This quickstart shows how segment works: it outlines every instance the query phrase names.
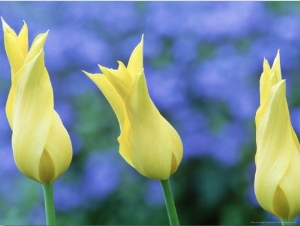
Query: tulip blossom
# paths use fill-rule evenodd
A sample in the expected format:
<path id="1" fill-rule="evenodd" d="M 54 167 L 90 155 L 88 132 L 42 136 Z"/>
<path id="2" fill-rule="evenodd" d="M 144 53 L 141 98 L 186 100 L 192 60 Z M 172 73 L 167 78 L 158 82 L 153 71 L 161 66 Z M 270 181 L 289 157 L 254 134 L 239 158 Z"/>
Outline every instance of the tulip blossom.
<path id="1" fill-rule="evenodd" d="M 300 212 L 300 149 L 299 142 L 291 124 L 288 106 L 286 98 L 286 81 L 282 80 L 281 73 L 279 51 L 271 68 L 266 60 L 264 60 L 263 71 L 260 81 L 260 105 L 257 111 L 255 120 L 256 122 L 256 136 L 257 150 L 255 158 L 256 168 L 254 187 L 256 196 L 259 203 L 265 210 L 275 215 L 282 220 L 293 220 Z"/>
<path id="2" fill-rule="evenodd" d="M 9 124 L 12 130 L 12 146 L 15 163 L 20 171 L 26 176 L 43 184 L 47 184 L 52 183 L 67 170 L 70 164 L 72 156 L 72 147 L 69 135 L 64 126 L 58 114 L 54 109 L 53 90 L 47 70 L 44 63 L 44 53 L 43 49 L 48 33 L 39 34 L 34 40 L 30 49 L 28 51 L 28 29 L 25 22 L 18 36 L 2 19 L 4 35 L 4 45 L 11 68 L 11 86 L 6 105 L 6 113 Z"/>
<path id="3" fill-rule="evenodd" d="M 101 66 L 99 66 L 103 74 L 97 74 L 85 73 L 98 87 L 102 92 L 112 107 L 119 121 L 121 133 L 118 138 L 119 146 L 119 152 L 124 159 L 141 174 L 152 179 L 164 180 L 169 178 L 176 170 L 182 159 L 183 150 L 181 139 L 176 131 L 160 113 L 150 98 L 147 87 L 143 66 L 143 38 L 140 43 L 136 46 L 131 55 L 127 67 L 121 61 L 117 70 L 111 69 Z"/>

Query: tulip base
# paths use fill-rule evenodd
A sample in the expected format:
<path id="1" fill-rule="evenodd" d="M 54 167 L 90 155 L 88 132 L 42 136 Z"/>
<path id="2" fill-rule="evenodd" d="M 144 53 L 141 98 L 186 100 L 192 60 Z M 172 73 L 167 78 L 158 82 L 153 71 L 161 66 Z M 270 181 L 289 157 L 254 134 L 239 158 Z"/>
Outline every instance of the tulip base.
<path id="1" fill-rule="evenodd" d="M 176 209 L 172 193 L 170 185 L 169 179 L 165 180 L 162 180 L 160 181 L 162 188 L 164 196 L 164 198 L 168 214 L 168 218 L 169 218 L 170 225 L 180 225 L 178 218 Z"/>
<path id="2" fill-rule="evenodd" d="M 46 219 L 47 225 L 56 225 L 55 209 L 53 195 L 53 184 L 43 184 L 43 188 L 44 198 L 45 205 Z"/>

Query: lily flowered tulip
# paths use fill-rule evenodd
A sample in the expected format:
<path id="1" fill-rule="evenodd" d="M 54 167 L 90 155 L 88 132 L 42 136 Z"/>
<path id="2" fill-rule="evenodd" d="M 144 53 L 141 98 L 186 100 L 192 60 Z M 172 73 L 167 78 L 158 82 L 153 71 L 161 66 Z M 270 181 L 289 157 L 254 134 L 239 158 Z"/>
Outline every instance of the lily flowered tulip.
<path id="1" fill-rule="evenodd" d="M 300 212 L 300 149 L 299 142 L 291 124 L 288 106 L 286 98 L 286 81 L 282 80 L 281 73 L 279 51 L 271 68 L 266 60 L 264 60 L 263 71 L 260 81 L 260 105 L 257 111 L 255 120 L 256 122 L 256 136 L 257 150 L 255 158 L 256 170 L 254 184 L 255 194 L 260 205 L 267 211 L 275 215 L 283 221 L 292 221 Z"/>
<path id="2" fill-rule="evenodd" d="M 119 152 L 124 159 L 141 174 L 152 179 L 165 180 L 169 178 L 176 170 L 182 159 L 183 149 L 180 137 L 176 131 L 160 113 L 150 98 L 147 87 L 143 66 L 143 38 L 131 54 L 127 67 L 126 68 L 121 61 L 117 70 L 111 69 L 105 67 L 99 66 L 103 74 L 97 74 L 85 73 L 98 87 L 102 92 L 112 107 L 119 121 L 121 133 L 118 139 L 119 143 Z"/>
<path id="3" fill-rule="evenodd" d="M 11 78 L 12 82 L 6 105 L 6 113 L 9 124 L 12 130 L 12 145 L 15 163 L 20 171 L 26 176 L 43 184 L 47 184 L 52 183 L 67 170 L 70 164 L 72 156 L 72 147 L 69 135 L 64 126 L 58 114 L 54 109 L 53 91 L 48 73 L 44 63 L 44 53 L 43 49 L 48 33 L 44 33 L 37 36 L 34 40 L 29 51 L 28 48 L 28 29 L 25 22 L 18 36 L 2 19 L 4 35 L 5 48 L 11 68 Z"/>

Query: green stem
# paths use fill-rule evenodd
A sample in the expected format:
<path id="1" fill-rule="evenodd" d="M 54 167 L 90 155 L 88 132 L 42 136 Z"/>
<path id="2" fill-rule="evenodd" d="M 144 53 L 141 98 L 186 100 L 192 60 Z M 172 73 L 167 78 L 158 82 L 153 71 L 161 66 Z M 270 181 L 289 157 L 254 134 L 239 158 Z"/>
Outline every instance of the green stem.
<path id="1" fill-rule="evenodd" d="M 163 190 L 164 196 L 165 201 L 168 214 L 168 218 L 169 218 L 170 225 L 180 225 L 178 218 L 176 209 L 172 193 L 170 185 L 169 179 L 165 180 L 161 180 L 161 185 Z"/>
<path id="2" fill-rule="evenodd" d="M 56 225 L 55 211 L 53 195 L 53 184 L 43 184 L 43 188 L 44 196 L 45 205 L 46 219 L 47 225 Z"/>

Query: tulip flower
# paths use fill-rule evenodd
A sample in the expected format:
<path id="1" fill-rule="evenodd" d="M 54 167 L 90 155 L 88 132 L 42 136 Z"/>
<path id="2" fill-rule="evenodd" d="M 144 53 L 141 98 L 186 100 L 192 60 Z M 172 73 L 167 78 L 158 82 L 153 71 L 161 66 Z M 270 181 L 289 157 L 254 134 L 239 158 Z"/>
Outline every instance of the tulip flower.
<path id="1" fill-rule="evenodd" d="M 136 46 L 131 55 L 127 67 L 120 61 L 117 70 L 111 69 L 101 66 L 99 66 L 103 74 L 93 74 L 84 72 L 98 87 L 102 92 L 112 107 L 118 119 L 120 126 L 121 133 L 118 138 L 119 144 L 119 152 L 124 159 L 141 174 L 152 179 L 165 180 L 169 178 L 176 170 L 182 159 L 183 149 L 181 140 L 177 132 L 170 124 L 160 113 L 150 98 L 147 87 L 143 66 L 143 38 L 140 43 Z"/>
<path id="2" fill-rule="evenodd" d="M 280 56 L 278 52 L 271 69 L 266 59 L 264 60 L 263 71 L 260 81 L 260 105 L 257 111 L 255 120 L 256 124 L 256 136 L 257 150 L 255 158 L 256 170 L 254 184 L 255 194 L 260 205 L 267 211 L 275 215 L 282 221 L 292 221 L 300 212 L 300 149 L 299 142 L 291 124 L 288 106 L 286 98 L 286 81 L 281 79 Z"/>
<path id="3" fill-rule="evenodd" d="M 28 177 L 43 184 L 51 184 L 67 170 L 70 164 L 72 156 L 72 147 L 69 135 L 54 107 L 53 92 L 49 76 L 45 66 L 43 49 L 48 33 L 39 34 L 34 40 L 30 49 L 28 51 L 28 29 L 25 22 L 18 36 L 2 18 L 4 37 L 4 45 L 11 68 L 11 86 L 6 105 L 6 113 L 9 124 L 12 130 L 12 146 L 15 163 L 20 171 Z"/>

